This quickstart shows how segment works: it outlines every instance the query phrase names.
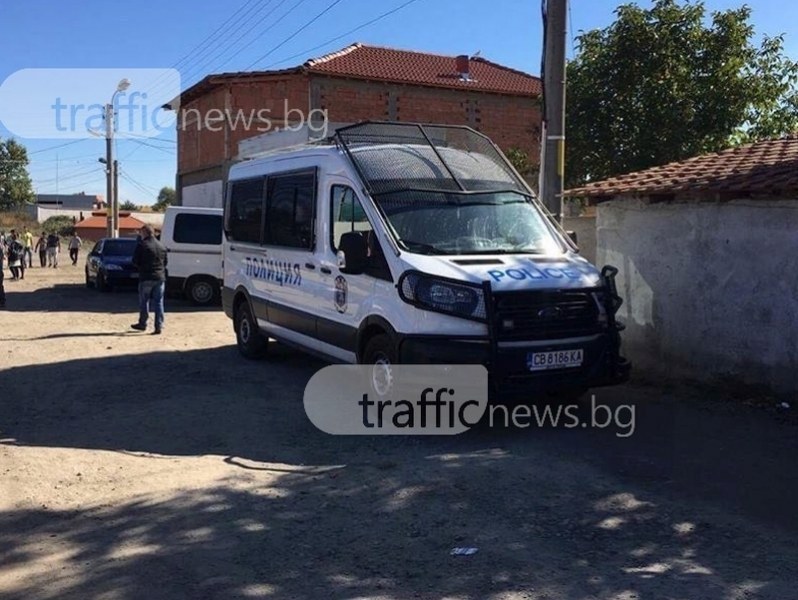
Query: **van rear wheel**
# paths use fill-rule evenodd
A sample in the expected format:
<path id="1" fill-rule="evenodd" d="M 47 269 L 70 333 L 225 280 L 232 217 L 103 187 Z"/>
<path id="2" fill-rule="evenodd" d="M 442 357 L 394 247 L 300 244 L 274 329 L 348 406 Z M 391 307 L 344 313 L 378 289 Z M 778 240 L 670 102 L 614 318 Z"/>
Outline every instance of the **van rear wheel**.
<path id="1" fill-rule="evenodd" d="M 218 296 L 218 287 L 214 281 L 207 277 L 196 277 L 189 280 L 186 290 L 187 295 L 193 304 L 199 306 L 206 306 L 212 304 Z"/>
<path id="2" fill-rule="evenodd" d="M 371 365 L 368 378 L 369 387 L 379 397 L 383 398 L 389 396 L 395 387 L 395 381 L 394 366 L 398 363 L 398 359 L 395 346 L 388 334 L 380 334 L 373 337 L 367 342 L 363 355 L 363 364 Z"/>
<path id="3" fill-rule="evenodd" d="M 235 320 L 235 328 L 238 348 L 240 352 L 245 358 L 253 360 L 261 358 L 265 356 L 268 348 L 268 339 L 261 334 L 256 320 L 255 320 L 248 302 L 243 302 L 236 311 Z"/>

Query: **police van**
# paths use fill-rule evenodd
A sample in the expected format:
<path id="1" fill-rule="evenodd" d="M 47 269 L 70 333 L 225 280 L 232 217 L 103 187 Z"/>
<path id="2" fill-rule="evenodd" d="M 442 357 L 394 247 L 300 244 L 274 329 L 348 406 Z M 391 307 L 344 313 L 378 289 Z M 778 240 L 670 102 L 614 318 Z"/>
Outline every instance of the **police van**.
<path id="1" fill-rule="evenodd" d="M 222 307 L 233 322 L 239 350 L 247 359 L 265 355 L 270 337 L 335 362 L 370 364 L 376 390 L 390 385 L 392 364 L 484 364 L 495 389 L 523 394 L 576 390 L 619 383 L 629 378 L 630 363 L 620 355 L 620 325 L 614 317 L 621 301 L 614 285 L 614 268 L 599 270 L 579 255 L 577 248 L 500 151 L 488 138 L 468 127 L 369 122 L 338 128 L 332 136 L 297 147 L 277 148 L 232 165 L 225 185 Z"/>

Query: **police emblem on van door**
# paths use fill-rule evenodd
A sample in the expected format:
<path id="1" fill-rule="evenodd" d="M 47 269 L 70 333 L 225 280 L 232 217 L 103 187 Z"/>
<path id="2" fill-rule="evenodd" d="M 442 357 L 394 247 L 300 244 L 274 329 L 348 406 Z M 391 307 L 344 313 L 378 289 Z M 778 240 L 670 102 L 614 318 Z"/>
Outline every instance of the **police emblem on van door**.
<path id="1" fill-rule="evenodd" d="M 336 309 L 339 313 L 346 313 L 347 308 L 348 285 L 346 279 L 342 276 L 338 275 L 335 280 L 334 302 Z"/>

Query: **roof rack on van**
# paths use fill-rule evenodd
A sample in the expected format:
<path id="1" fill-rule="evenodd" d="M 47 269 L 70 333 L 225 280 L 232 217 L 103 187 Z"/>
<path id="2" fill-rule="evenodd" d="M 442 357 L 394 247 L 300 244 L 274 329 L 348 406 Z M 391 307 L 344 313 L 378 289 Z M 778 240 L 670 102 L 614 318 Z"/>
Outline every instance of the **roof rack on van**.
<path id="1" fill-rule="evenodd" d="M 313 145 L 331 144 L 333 135 L 338 129 L 347 127 L 352 123 L 334 123 L 323 121 L 292 125 L 283 129 L 277 129 L 239 141 L 237 160 L 246 160 L 301 149 Z"/>
<path id="2" fill-rule="evenodd" d="M 527 185 L 488 137 L 468 127 L 443 125 L 370 121 L 337 129 L 333 138 L 349 157 L 371 195 L 392 193 L 404 191 L 451 192 L 466 194 L 505 191 L 514 191 L 530 194 Z"/>

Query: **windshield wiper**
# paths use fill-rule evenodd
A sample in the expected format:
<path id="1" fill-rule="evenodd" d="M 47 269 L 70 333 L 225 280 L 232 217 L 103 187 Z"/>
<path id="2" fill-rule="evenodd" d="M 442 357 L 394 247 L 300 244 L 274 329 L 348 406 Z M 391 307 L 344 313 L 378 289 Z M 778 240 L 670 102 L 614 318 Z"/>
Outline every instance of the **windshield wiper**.
<path id="1" fill-rule="evenodd" d="M 476 250 L 463 252 L 463 254 L 474 255 L 489 255 L 493 254 L 502 255 L 512 254 L 533 255 L 539 255 L 544 253 L 542 252 L 532 250 L 514 249 L 501 248 L 492 250 L 486 249 Z"/>
<path id="2" fill-rule="evenodd" d="M 401 242 L 405 247 L 408 251 L 413 251 L 413 249 L 424 251 L 428 254 L 447 254 L 443 250 L 433 245 L 421 242 L 414 241 L 402 239 Z"/>

